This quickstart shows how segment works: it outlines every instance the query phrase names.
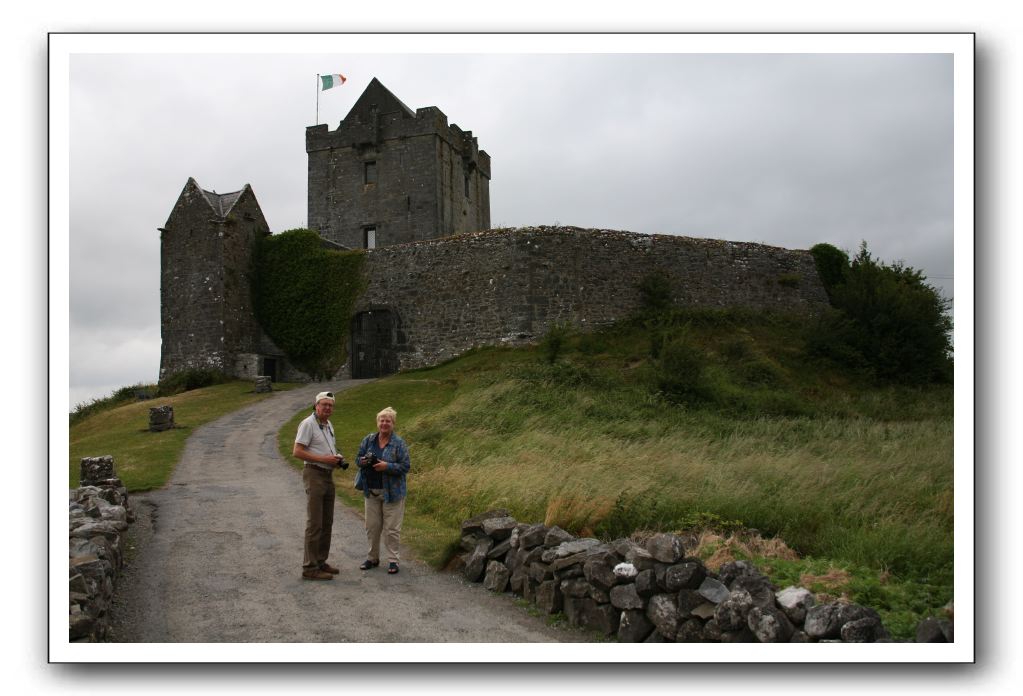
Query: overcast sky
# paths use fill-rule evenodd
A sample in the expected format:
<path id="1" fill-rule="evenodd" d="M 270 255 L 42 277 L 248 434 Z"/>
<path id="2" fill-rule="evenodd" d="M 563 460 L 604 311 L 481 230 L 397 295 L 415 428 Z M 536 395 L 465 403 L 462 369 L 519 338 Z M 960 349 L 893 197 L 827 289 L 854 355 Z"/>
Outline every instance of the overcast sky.
<path id="1" fill-rule="evenodd" d="M 319 122 L 335 128 L 374 76 L 410 107 L 437 106 L 459 127 L 472 131 L 492 159 L 491 218 L 493 226 L 568 225 L 759 242 L 803 250 L 824 241 L 854 253 L 862 239 L 884 261 L 901 260 L 923 271 L 951 298 L 953 259 L 953 62 L 950 54 L 812 54 L 338 55 L 201 55 L 75 54 L 70 60 L 70 407 L 125 385 L 156 382 L 160 359 L 159 231 L 189 176 L 204 188 L 223 193 L 251 184 L 273 232 L 306 225 L 306 127 L 316 122 L 316 74 L 340 72 L 349 77 L 346 85 L 319 94 Z"/>

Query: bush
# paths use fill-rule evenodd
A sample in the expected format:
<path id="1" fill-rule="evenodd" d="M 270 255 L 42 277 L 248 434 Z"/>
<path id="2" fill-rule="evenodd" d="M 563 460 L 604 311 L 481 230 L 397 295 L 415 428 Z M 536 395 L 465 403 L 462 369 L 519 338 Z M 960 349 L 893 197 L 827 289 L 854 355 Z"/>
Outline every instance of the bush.
<path id="1" fill-rule="evenodd" d="M 655 314 L 669 309 L 672 304 L 672 290 L 669 280 L 661 273 L 651 273 L 644 277 L 637 285 L 641 298 L 641 307 L 644 312 Z"/>
<path id="2" fill-rule="evenodd" d="M 814 257 L 817 270 L 824 288 L 830 300 L 833 288 L 844 282 L 849 266 L 849 258 L 847 253 L 830 244 L 820 243 L 810 248 L 810 253 Z"/>
<path id="3" fill-rule="evenodd" d="M 579 337 L 578 344 L 578 351 L 586 355 L 598 355 L 607 351 L 610 345 L 605 335 L 590 333 L 584 333 Z"/>
<path id="4" fill-rule="evenodd" d="M 705 373 L 707 359 L 703 352 L 682 338 L 677 338 L 665 344 L 661 349 L 657 367 L 657 376 L 658 388 L 669 400 L 679 402 L 690 402 L 706 400 L 708 391 Z"/>
<path id="5" fill-rule="evenodd" d="M 157 393 L 160 396 L 169 396 L 226 382 L 230 380 L 222 371 L 210 369 L 188 369 L 168 376 L 159 382 Z"/>
<path id="6" fill-rule="evenodd" d="M 774 363 L 764 357 L 753 357 L 741 363 L 738 367 L 738 372 L 745 381 L 751 385 L 776 386 L 784 382 L 784 376 L 781 369 Z"/>
<path id="7" fill-rule="evenodd" d="M 874 259 L 863 241 L 858 253 L 845 270 L 837 271 L 837 266 L 827 266 L 821 277 L 840 278 L 829 290 L 832 305 L 840 312 L 824 316 L 819 323 L 817 335 L 810 338 L 807 348 L 811 354 L 825 355 L 853 367 L 866 366 L 880 379 L 916 384 L 951 380 L 952 371 L 951 319 L 948 314 L 949 304 L 934 287 L 927 284 L 922 273 L 901 263 L 885 264 Z M 827 252 L 828 264 L 837 260 L 832 252 Z"/>
<path id="8" fill-rule="evenodd" d="M 745 335 L 728 341 L 722 346 L 721 351 L 722 355 L 727 359 L 734 362 L 740 362 L 755 357 L 755 353 L 752 339 Z"/>
<path id="9" fill-rule="evenodd" d="M 541 340 L 540 345 L 541 353 L 545 361 L 549 364 L 554 364 L 565 347 L 569 332 L 569 325 L 556 323 L 551 325 L 546 333 Z"/>
<path id="10" fill-rule="evenodd" d="M 69 414 L 69 425 L 74 425 L 97 413 L 130 403 L 155 398 L 157 391 L 156 385 L 148 385 L 140 383 L 134 385 L 122 387 L 114 391 L 110 396 L 94 399 L 87 402 L 77 404 Z"/>

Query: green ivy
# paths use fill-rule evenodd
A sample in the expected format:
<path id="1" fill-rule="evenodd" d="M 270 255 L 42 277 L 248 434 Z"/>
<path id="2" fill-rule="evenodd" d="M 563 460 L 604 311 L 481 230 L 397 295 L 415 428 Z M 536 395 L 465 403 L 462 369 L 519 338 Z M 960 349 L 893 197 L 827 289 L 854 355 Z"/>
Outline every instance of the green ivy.
<path id="1" fill-rule="evenodd" d="M 260 239 L 258 244 L 253 279 L 253 295 L 257 319 L 271 339 L 283 350 L 294 365 L 315 379 L 327 378 L 338 370 L 347 358 L 346 339 L 355 302 L 365 289 L 367 282 L 363 269 L 365 252 L 361 250 L 343 252 L 324 248 L 318 233 L 307 229 L 294 229 Z"/>

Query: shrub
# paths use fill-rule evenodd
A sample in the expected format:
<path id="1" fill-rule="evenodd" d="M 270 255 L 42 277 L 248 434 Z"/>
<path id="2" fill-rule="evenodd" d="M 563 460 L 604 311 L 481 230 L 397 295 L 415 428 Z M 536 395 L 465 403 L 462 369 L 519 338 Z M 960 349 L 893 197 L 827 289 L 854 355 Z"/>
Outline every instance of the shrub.
<path id="1" fill-rule="evenodd" d="M 578 351 L 586 355 L 598 355 L 607 351 L 610 345 L 606 337 L 602 335 L 594 333 L 584 333 L 579 337 L 578 346 Z"/>
<path id="2" fill-rule="evenodd" d="M 74 408 L 69 414 L 69 425 L 74 425 L 94 414 L 114 408 L 129 403 L 155 398 L 157 391 L 156 385 L 148 385 L 139 383 L 134 385 L 118 388 L 110 396 L 94 399 L 87 402 L 76 404 Z"/>
<path id="3" fill-rule="evenodd" d="M 720 352 L 726 359 L 737 362 L 743 361 L 754 357 L 755 353 L 752 346 L 752 340 L 747 336 L 743 336 L 730 340 L 723 345 Z"/>
<path id="4" fill-rule="evenodd" d="M 637 285 L 641 298 L 641 307 L 644 312 L 655 314 L 669 309 L 672 304 L 672 288 L 667 277 L 659 273 L 651 273 L 644 277 Z"/>
<path id="5" fill-rule="evenodd" d="M 824 288 L 830 299 L 832 295 L 832 289 L 844 282 L 849 266 L 849 258 L 847 253 L 830 244 L 820 243 L 810 248 L 810 253 L 814 258 L 817 270 Z"/>
<path id="6" fill-rule="evenodd" d="M 780 384 L 784 378 L 782 371 L 776 364 L 763 357 L 753 357 L 739 364 L 738 372 L 746 382 L 753 385 L 774 386 Z"/>
<path id="7" fill-rule="evenodd" d="M 705 400 L 709 396 L 705 372 L 707 360 L 703 352 L 682 338 L 677 338 L 665 344 L 661 349 L 657 367 L 657 380 L 660 391 L 671 401 L 689 402 Z"/>
<path id="8" fill-rule="evenodd" d="M 556 323 L 551 325 L 541 340 L 540 345 L 541 353 L 545 361 L 549 364 L 554 364 L 565 347 L 569 332 L 569 326 L 565 324 Z"/>
<path id="9" fill-rule="evenodd" d="M 649 342 L 649 347 L 650 357 L 655 360 L 660 358 L 662 349 L 671 336 L 671 332 L 660 328 L 654 324 L 647 327 Z"/>
<path id="10" fill-rule="evenodd" d="M 157 390 L 157 396 L 168 396 L 227 382 L 229 378 L 222 372 L 218 370 L 193 368 L 169 375 L 160 381 Z"/>
<path id="11" fill-rule="evenodd" d="M 926 283 L 922 273 L 901 263 L 885 264 L 873 259 L 864 241 L 857 255 L 843 272 L 827 271 L 842 279 L 830 288 L 831 303 L 840 313 L 823 316 L 819 323 L 817 335 L 810 338 L 807 348 L 812 354 L 825 355 L 854 367 L 865 365 L 879 378 L 906 383 L 921 383 L 950 380 L 952 372 L 951 319 L 948 314 L 949 302 L 933 287 Z"/>

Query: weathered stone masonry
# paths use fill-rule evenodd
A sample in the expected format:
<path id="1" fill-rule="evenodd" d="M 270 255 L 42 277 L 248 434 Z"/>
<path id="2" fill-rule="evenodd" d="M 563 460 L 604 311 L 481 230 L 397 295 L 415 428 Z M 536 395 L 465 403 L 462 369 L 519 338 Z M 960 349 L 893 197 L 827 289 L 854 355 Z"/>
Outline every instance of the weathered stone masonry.
<path id="1" fill-rule="evenodd" d="M 653 272 L 669 278 L 677 304 L 693 307 L 738 307 L 812 314 L 828 304 L 810 253 L 757 244 L 568 227 L 543 227 L 490 231 L 489 190 L 492 163 L 470 132 L 456 127 L 436 106 L 411 110 L 374 78 L 335 131 L 322 124 L 306 129 L 309 225 L 334 249 L 366 249 L 367 290 L 357 302 L 354 316 L 331 318 L 348 324 L 348 361 L 337 376 L 374 377 L 435 364 L 477 346 L 526 343 L 540 338 L 554 323 L 568 323 L 579 329 L 598 328 L 629 316 L 641 306 L 637 283 Z M 256 241 L 270 232 L 250 187 L 226 195 L 203 190 L 190 178 L 162 231 L 162 377 L 190 368 L 213 368 L 242 379 L 265 375 L 288 382 L 308 380 L 264 333 L 253 315 L 250 280 Z"/>
<path id="2" fill-rule="evenodd" d="M 308 225 L 323 237 L 349 248 L 380 247 L 490 228 L 489 198 L 490 158 L 470 132 L 448 123 L 447 116 L 436 107 L 419 108 L 414 112 L 374 78 L 336 130 L 330 132 L 326 125 L 311 126 L 306 132 L 306 148 L 308 155 Z M 367 244 L 366 232 L 373 229 L 374 244 Z"/>
<path id="3" fill-rule="evenodd" d="M 757 244 L 568 227 L 544 227 L 494 231 L 369 250 L 365 269 L 370 285 L 357 303 L 352 335 L 353 347 L 359 340 L 360 312 L 388 310 L 393 318 L 393 344 L 400 370 L 432 365 L 479 345 L 514 344 L 538 339 L 555 323 L 566 322 L 580 328 L 598 328 L 626 317 L 641 306 L 637 285 L 648 273 L 661 273 L 670 280 L 675 301 L 684 306 L 717 308 L 734 307 L 813 314 L 828 304 L 810 253 Z"/>
<path id="4" fill-rule="evenodd" d="M 80 487 L 69 491 L 69 641 L 74 642 L 98 642 L 107 637 L 114 586 L 124 565 L 124 537 L 129 523 L 134 521 L 134 512 L 125 487 L 115 473 L 113 456 L 82 458 L 80 466 Z"/>
<path id="5" fill-rule="evenodd" d="M 194 179 L 189 178 L 164 226 L 160 228 L 161 238 L 161 328 L 162 342 L 160 378 L 189 369 L 214 369 L 246 379 L 265 374 L 280 379 L 305 379 L 304 375 L 291 368 L 283 353 L 264 333 L 255 318 L 251 290 L 251 276 L 257 239 L 271 233 L 252 190 L 248 185 L 239 191 L 221 194 L 201 189 Z"/>
<path id="6" fill-rule="evenodd" d="M 655 534 L 641 543 L 629 538 L 605 542 L 594 538 L 577 538 L 559 527 L 517 522 L 506 509 L 495 509 L 462 522 L 461 555 L 456 562 L 465 578 L 495 592 L 517 594 L 546 614 L 563 614 L 571 626 L 581 627 L 624 642 L 667 643 L 856 643 L 893 642 L 877 611 L 857 604 L 830 600 L 822 603 L 806 588 L 791 586 L 780 590 L 750 561 L 730 561 L 713 571 L 691 554 L 695 549 L 695 537 L 685 538 L 672 534 Z M 948 617 L 929 617 L 917 624 L 916 643 L 954 642 L 951 602 Z"/>

